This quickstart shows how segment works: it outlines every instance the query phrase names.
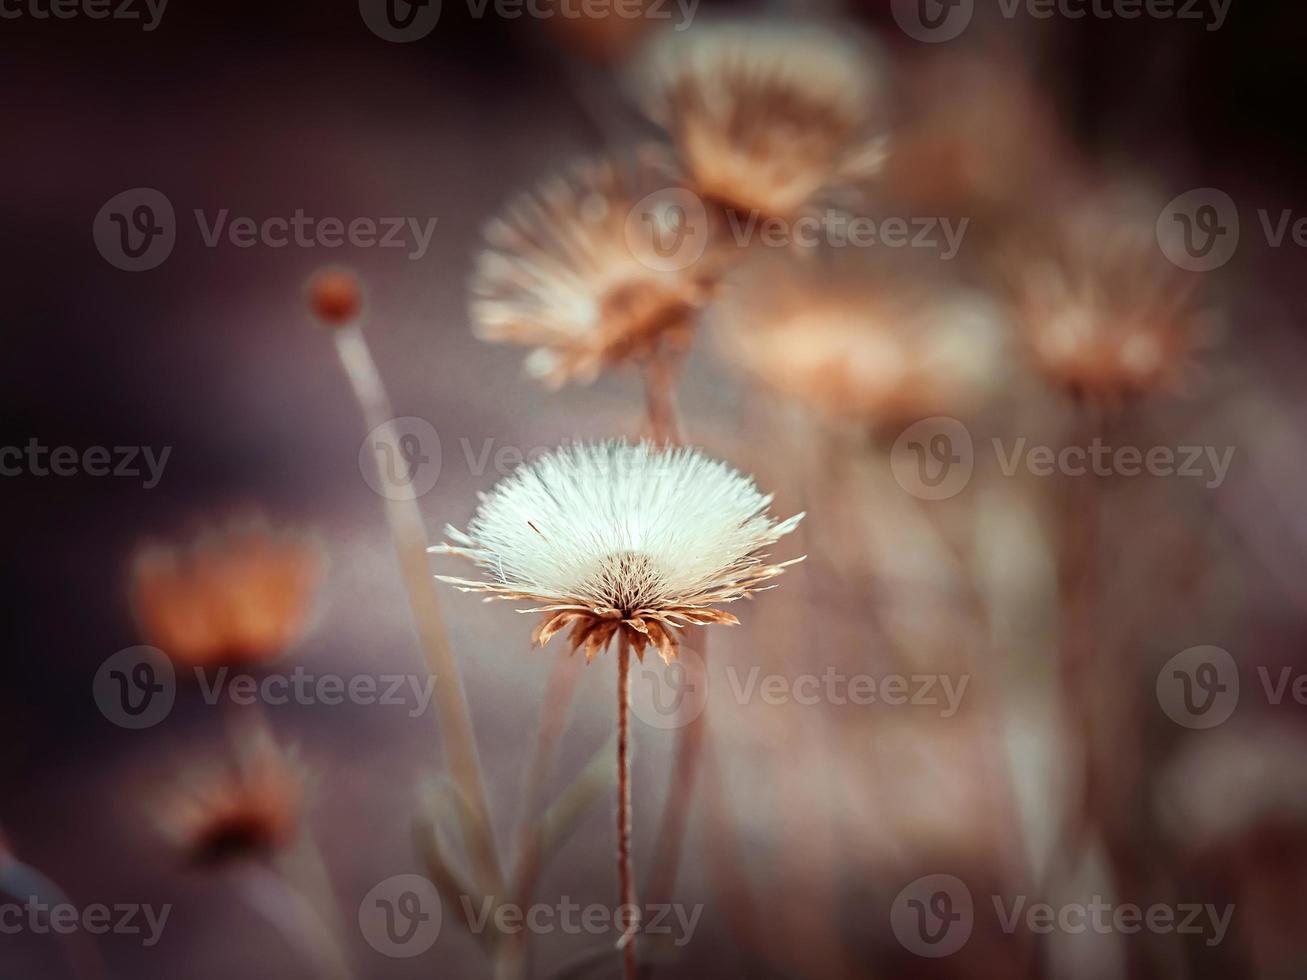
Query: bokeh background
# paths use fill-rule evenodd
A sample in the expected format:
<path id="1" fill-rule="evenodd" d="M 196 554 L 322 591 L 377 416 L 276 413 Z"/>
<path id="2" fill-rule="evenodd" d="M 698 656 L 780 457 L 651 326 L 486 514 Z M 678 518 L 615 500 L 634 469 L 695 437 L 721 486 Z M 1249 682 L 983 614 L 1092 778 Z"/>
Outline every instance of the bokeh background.
<path id="1" fill-rule="evenodd" d="M 1194 187 L 1219 187 L 1240 203 L 1244 234 L 1235 259 L 1205 283 L 1221 316 L 1194 383 L 1116 429 L 1127 440 L 1237 447 L 1229 480 L 1212 492 L 1173 483 L 1106 481 L 1098 605 L 1070 614 L 1058 601 L 1055 502 L 979 478 L 943 519 L 897 489 L 877 451 L 841 437 L 817 440 L 801 412 L 751 390 L 704 342 L 695 344 L 680 389 L 689 438 L 775 488 L 778 512 L 812 514 L 791 551 L 809 562 L 713 640 L 711 663 L 783 673 L 923 671 L 973 677 L 965 710 L 951 720 L 907 706 L 774 706 L 733 698 L 725 676 L 710 673 L 711 788 L 695 800 L 676 900 L 705 907 L 692 941 L 660 968 L 684 976 L 1299 976 L 1304 964 L 1303 706 L 1262 697 L 1258 669 L 1301 671 L 1306 569 L 1301 488 L 1307 471 L 1301 247 L 1270 247 L 1255 211 L 1307 213 L 1301 190 L 1304 12 L 1293 5 L 1234 0 L 1219 30 L 1175 20 L 1004 19 L 983 8 L 964 38 L 933 46 L 906 37 L 884 3 L 734 13 L 845 16 L 876 36 L 885 58 L 887 127 L 950 107 L 948 86 L 922 109 L 914 73 L 979 55 L 1024 71 L 1093 179 L 1129 174 L 1166 200 Z M 174 3 L 148 33 L 131 21 L 8 17 L 0 28 L 4 119 L 5 445 L 172 447 L 162 479 L 150 490 L 131 478 L 4 476 L 11 638 L 0 681 L 0 824 L 15 854 L 56 881 L 75 903 L 170 902 L 175 908 L 157 947 L 110 935 L 97 943 L 111 977 L 310 977 L 316 974 L 218 878 L 182 868 L 152 822 L 159 786 L 221 744 L 221 713 L 184 685 L 166 723 L 138 733 L 111 725 L 90 695 L 96 669 L 114 652 L 141 642 L 126 593 L 131 557 L 142 539 L 183 537 L 202 524 L 257 507 L 277 522 L 319 530 L 331 561 L 315 625 L 288 661 L 348 675 L 422 670 L 381 502 L 359 471 L 365 426 L 328 337 L 304 312 L 303 282 L 323 264 L 347 263 L 368 283 L 367 335 L 399 415 L 428 419 L 440 434 L 441 475 L 419 502 L 433 536 L 447 521 L 461 526 L 497 476 L 494 453 L 640 431 L 642 402 L 635 376 L 619 372 L 554 395 L 522 376 L 519 353 L 473 339 L 465 289 L 484 223 L 514 193 L 574 159 L 656 134 L 624 101 L 612 67 L 543 21 L 476 15 L 448 0 L 431 35 L 405 45 L 376 37 L 353 4 Z M 411 718 L 405 705 L 270 707 L 269 721 L 317 773 L 309 818 L 350 931 L 362 896 L 389 875 L 422 871 L 411 818 L 442 756 L 430 712 Z M 528 653 L 529 620 L 449 591 L 444 597 L 501 839 L 506 842 L 554 651 Z M 1003 934 L 987 911 L 990 893 L 1050 900 L 1235 903 L 1233 926 L 1219 946 L 1170 936 Z M 430 250 L 205 247 L 190 212 L 288 216 L 297 207 L 314 216 L 437 218 Z M 984 916 L 963 952 L 936 961 L 912 955 L 890 930 L 891 903 L 909 881 L 936 872 L 967 880 Z M 1189 731 L 1160 713 L 1152 686 L 1170 656 L 1201 643 L 1227 648 L 1239 663 L 1244 695 L 1232 720 L 1213 731 Z M 1099 834 L 1083 853 L 1060 846 L 1062 803 L 1082 764 L 1065 732 L 1058 662 L 1069 630 L 1103 653 L 1086 678 Z M 106 200 L 131 187 L 159 188 L 178 212 L 177 247 L 156 270 L 123 273 L 97 252 L 91 223 Z M 611 811 L 603 799 L 549 864 L 537 897 L 612 902 Z M 489 962 L 447 912 L 441 939 L 421 958 L 386 959 L 353 931 L 343 937 L 360 977 L 487 976 Z M 552 786 L 560 788 L 610 736 L 612 663 L 583 670 Z M 674 762 L 674 731 L 636 724 L 636 854 L 642 880 Z M 0 977 L 72 976 L 51 936 L 0 935 Z M 533 975 L 554 976 L 603 940 L 555 934 L 537 938 Z M 747 897 L 722 884 L 720 854 L 745 878 Z M 959 520 L 965 553 L 950 551 Z"/>

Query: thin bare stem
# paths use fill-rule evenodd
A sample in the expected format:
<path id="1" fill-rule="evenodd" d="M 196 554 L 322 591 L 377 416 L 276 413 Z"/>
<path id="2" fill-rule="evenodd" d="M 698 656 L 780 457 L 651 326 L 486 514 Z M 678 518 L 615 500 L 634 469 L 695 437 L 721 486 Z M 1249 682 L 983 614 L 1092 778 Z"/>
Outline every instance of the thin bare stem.
<path id="1" fill-rule="evenodd" d="M 314 975 L 327 980 L 351 980 L 353 975 L 335 931 L 320 918 L 311 902 L 288 884 L 281 875 L 262 864 L 252 864 L 242 869 L 239 880 L 245 900 L 266 922 L 279 932 L 287 942 L 313 969 Z"/>
<path id="2" fill-rule="evenodd" d="M 706 711 L 679 728 L 675 748 L 676 768 L 661 815 L 650 879 L 645 892 L 651 906 L 657 907 L 670 901 L 675 888 L 691 801 L 694 793 L 706 730 Z M 697 627 L 695 647 L 706 667 L 707 649 L 707 629 Z"/>
<path id="3" fill-rule="evenodd" d="M 678 367 L 676 356 L 660 346 L 653 351 L 644 363 L 643 368 L 647 423 L 653 441 L 661 444 L 680 445 L 685 441 L 676 394 L 676 378 Z"/>
<path id="4" fill-rule="evenodd" d="M 632 823 L 630 727 L 629 716 L 630 684 L 630 643 L 624 631 L 619 633 L 617 694 L 618 698 L 617 752 L 618 792 L 617 825 L 618 847 L 619 906 L 626 906 L 632 915 L 618 942 L 618 947 L 622 950 L 625 980 L 637 980 L 635 935 L 639 925 L 639 916 L 636 907 L 631 855 L 631 827 Z"/>
<path id="5" fill-rule="evenodd" d="M 504 884 L 466 697 L 447 634 L 427 556 L 428 539 L 420 510 L 413 499 L 385 499 L 385 510 L 420 641 L 429 668 L 437 678 L 438 721 L 444 751 L 453 778 L 470 803 L 480 825 L 466 828 L 473 867 L 483 892 L 501 894 Z M 335 330 L 336 349 L 370 428 L 383 430 L 392 441 L 397 442 L 393 413 L 380 376 L 358 324 Z"/>
<path id="6" fill-rule="evenodd" d="M 551 670 L 533 753 L 526 772 L 516 832 L 516 847 L 510 895 L 519 908 L 529 905 L 542 861 L 543 824 L 540 818 L 546 784 L 553 769 L 557 745 L 563 733 L 579 673 L 580 661 L 572 656 L 557 659 Z M 499 955 L 496 975 L 510 978 L 524 975 L 526 964 L 526 931 L 506 938 Z"/>

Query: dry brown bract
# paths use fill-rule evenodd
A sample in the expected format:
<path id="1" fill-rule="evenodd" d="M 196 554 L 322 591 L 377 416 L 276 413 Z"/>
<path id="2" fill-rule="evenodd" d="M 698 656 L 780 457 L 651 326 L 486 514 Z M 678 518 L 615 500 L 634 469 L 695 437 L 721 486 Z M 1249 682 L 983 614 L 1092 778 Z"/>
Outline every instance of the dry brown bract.
<path id="1" fill-rule="evenodd" d="M 492 599 L 521 600 L 544 604 L 522 611 L 547 614 L 531 636 L 541 646 L 567 628 L 573 653 L 582 647 L 589 662 L 623 630 L 640 657 L 651 644 L 667 662 L 678 654 L 678 629 L 688 625 L 737 624 L 736 616 L 713 607 L 750 596 L 794 562 L 770 563 L 760 551 L 794 529 L 803 515 L 776 523 L 766 513 L 771 501 L 750 480 L 725 464 L 688 449 L 662 450 L 648 444 L 607 443 L 567 446 L 515 471 L 484 497 L 466 533 L 447 527 L 448 544 L 430 550 L 471 559 L 489 575 L 484 581 L 438 576 L 464 591 L 487 592 Z"/>
<path id="2" fill-rule="evenodd" d="M 683 347 L 688 342 L 694 311 L 704 300 L 712 259 L 708 246 L 709 227 L 683 206 L 675 173 L 661 154 L 647 149 L 629 163 L 598 161 L 577 165 L 569 174 L 545 181 L 533 194 L 522 195 L 484 229 L 488 247 L 478 259 L 471 286 L 474 329 L 481 339 L 536 347 L 525 363 L 529 373 L 556 387 L 570 380 L 587 383 L 613 364 L 648 357 L 660 343 Z M 665 239 L 673 244 L 665 253 L 654 248 Z"/>
<path id="3" fill-rule="evenodd" d="M 666 31 L 652 39 L 632 75 L 631 88 L 648 115 L 667 130 L 698 192 L 724 205 L 769 216 L 791 219 L 815 198 L 875 174 L 883 159 L 883 143 L 872 129 L 878 93 L 868 48 L 851 28 L 834 29 L 808 24 L 727 21 L 679 32 Z"/>
<path id="4" fill-rule="evenodd" d="M 976 294 L 880 264 L 864 255 L 849 257 L 820 252 L 798 262 L 768 256 L 742 266 L 725 280 L 719 298 L 708 313 L 716 342 L 724 357 L 770 389 L 824 414 L 874 428 L 941 414 L 963 413 L 974 408 L 1000 383 L 1005 365 L 1002 330 L 993 305 Z"/>
<path id="5" fill-rule="evenodd" d="M 192 864 L 209 867 L 244 859 L 264 859 L 292 842 L 298 830 L 306 791 L 306 776 L 293 754 L 282 751 L 265 736 L 257 736 L 239 745 L 236 760 L 206 772 L 193 772 L 159 812 L 160 829 L 180 848 Z"/>
<path id="6" fill-rule="evenodd" d="M 326 564 L 317 540 L 293 532 L 275 531 L 259 520 L 204 533 L 188 546 L 147 546 L 136 559 L 131 583 L 135 608 L 145 638 L 179 664 L 194 666 L 247 665 L 273 659 L 286 650 L 303 632 L 311 616 L 314 596 Z"/>

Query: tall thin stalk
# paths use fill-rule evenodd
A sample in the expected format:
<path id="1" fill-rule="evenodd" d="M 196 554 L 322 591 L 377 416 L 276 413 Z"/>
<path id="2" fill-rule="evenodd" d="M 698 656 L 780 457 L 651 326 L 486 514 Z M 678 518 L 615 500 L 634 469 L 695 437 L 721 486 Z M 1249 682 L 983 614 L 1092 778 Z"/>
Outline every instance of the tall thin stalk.
<path id="1" fill-rule="evenodd" d="M 467 800 L 478 825 L 464 828 L 475 874 L 484 893 L 502 894 L 503 877 L 494 841 L 493 828 L 466 697 L 448 638 L 427 556 L 428 539 L 421 513 L 414 500 L 385 498 L 385 510 L 422 649 L 429 668 L 437 678 L 435 688 L 442 745 L 453 779 Z M 397 443 L 394 414 L 379 373 L 357 321 L 334 330 L 337 351 L 369 427 L 383 431 L 388 439 Z"/>
<path id="2" fill-rule="evenodd" d="M 295 888 L 277 871 L 261 863 L 251 863 L 237 870 L 235 879 L 247 904 L 266 922 L 280 934 L 300 958 L 323 980 L 352 980 L 353 974 L 337 933 L 319 914 L 313 903 Z"/>
<path id="3" fill-rule="evenodd" d="M 622 630 L 619 634 L 617 692 L 617 754 L 618 788 L 617 826 L 618 846 L 619 906 L 627 906 L 631 911 L 632 918 L 628 922 L 617 945 L 622 949 L 625 980 L 636 980 L 636 949 L 635 936 L 639 926 L 631 857 L 631 829 L 632 821 L 630 723 L 629 717 L 630 695 L 630 641 Z"/>

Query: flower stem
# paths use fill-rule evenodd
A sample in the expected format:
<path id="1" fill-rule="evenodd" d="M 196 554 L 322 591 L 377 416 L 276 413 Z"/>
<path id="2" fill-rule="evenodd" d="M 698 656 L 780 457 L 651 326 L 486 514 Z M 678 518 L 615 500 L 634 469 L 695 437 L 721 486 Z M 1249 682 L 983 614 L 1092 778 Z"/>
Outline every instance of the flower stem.
<path id="1" fill-rule="evenodd" d="M 630 649 L 629 642 L 624 631 L 619 633 L 618 661 L 617 750 L 618 794 L 617 823 L 618 849 L 619 906 L 628 906 L 632 915 L 617 945 L 623 952 L 624 980 L 636 980 L 636 959 L 635 936 L 639 923 L 636 907 L 631 855 L 631 794 L 629 701 L 630 687 Z"/>
<path id="2" fill-rule="evenodd" d="M 691 799 L 694 793 L 706 731 L 706 711 L 679 728 L 675 750 L 677 777 L 672 779 L 661 816 L 654 855 L 653 868 L 646 890 L 647 899 L 653 908 L 669 902 L 676 884 Z M 698 652 L 706 667 L 707 647 L 707 629 L 696 628 Z"/>
<path id="3" fill-rule="evenodd" d="M 644 382 L 647 422 L 652 440 L 656 443 L 670 445 L 682 445 L 685 439 L 675 392 L 677 367 L 675 354 L 659 348 L 652 351 L 644 365 Z"/>
<path id="4" fill-rule="evenodd" d="M 319 916 L 312 903 L 288 884 L 280 874 L 263 864 L 253 864 L 238 870 L 237 882 L 248 905 L 286 940 L 288 944 L 322 980 L 352 980 L 352 973 L 337 934 Z"/>
<path id="5" fill-rule="evenodd" d="M 473 864 L 483 893 L 502 894 L 503 878 L 495 846 L 489 808 L 465 694 L 447 634 L 427 556 L 428 539 L 420 510 L 413 499 L 385 499 L 385 510 L 420 641 L 429 668 L 436 677 L 437 717 L 446 758 L 455 782 L 469 802 L 480 826 L 466 829 Z M 380 428 L 396 443 L 393 412 L 379 372 L 358 324 L 334 331 L 338 354 L 370 428 Z"/>
<path id="6" fill-rule="evenodd" d="M 542 852 L 543 827 L 541 814 L 546 784 L 554 766 L 557 745 L 563 733 L 579 673 L 579 661 L 572 657 L 559 658 L 551 670 L 531 761 L 526 773 L 518 821 L 510 898 L 521 908 L 529 906 L 544 856 Z M 526 937 L 522 934 L 506 937 L 498 957 L 497 976 L 512 978 L 524 976 L 526 964 Z"/>

